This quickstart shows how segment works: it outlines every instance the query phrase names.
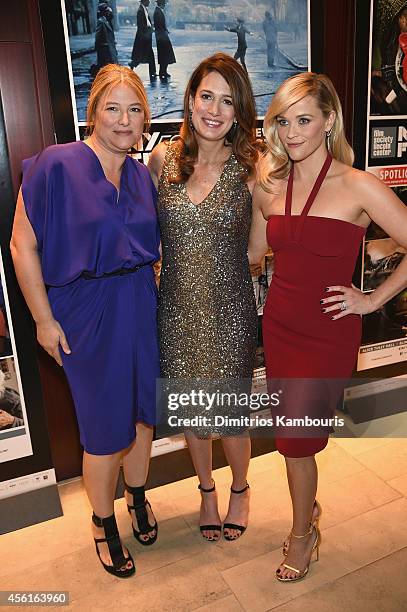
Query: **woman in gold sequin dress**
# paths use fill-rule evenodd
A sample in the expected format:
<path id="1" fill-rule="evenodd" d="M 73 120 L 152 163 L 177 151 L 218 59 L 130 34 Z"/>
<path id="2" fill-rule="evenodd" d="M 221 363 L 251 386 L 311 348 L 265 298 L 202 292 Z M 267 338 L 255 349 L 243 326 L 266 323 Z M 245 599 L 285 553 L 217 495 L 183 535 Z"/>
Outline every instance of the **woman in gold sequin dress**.
<path id="1" fill-rule="evenodd" d="M 163 263 L 161 274 L 159 320 L 162 377 L 171 380 L 206 380 L 233 379 L 238 382 L 251 379 L 257 336 L 257 316 L 247 254 L 248 238 L 251 220 L 251 194 L 254 184 L 254 170 L 258 155 L 255 137 L 255 104 L 248 75 L 234 59 L 224 53 L 218 53 L 203 61 L 194 71 L 187 86 L 184 99 L 184 117 L 179 140 L 169 145 L 161 144 L 153 150 L 149 163 L 150 171 L 158 189 L 158 207 L 162 241 Z M 246 478 L 251 451 L 250 438 L 246 432 L 226 428 L 220 431 L 224 450 L 232 471 L 233 478 L 228 512 L 223 525 L 224 538 L 230 540 L 238 538 L 247 527 L 250 493 Z M 222 530 L 212 472 L 212 427 L 185 431 L 192 459 L 200 482 L 201 499 L 200 528 L 204 539 L 219 540 Z M 197 409 L 191 404 L 188 408 L 191 417 Z"/>

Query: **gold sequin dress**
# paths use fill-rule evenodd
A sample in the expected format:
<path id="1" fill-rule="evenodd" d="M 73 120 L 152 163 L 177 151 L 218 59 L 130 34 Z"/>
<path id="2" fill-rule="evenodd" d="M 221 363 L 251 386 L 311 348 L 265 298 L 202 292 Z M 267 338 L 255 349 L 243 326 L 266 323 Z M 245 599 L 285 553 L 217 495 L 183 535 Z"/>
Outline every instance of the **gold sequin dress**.
<path id="1" fill-rule="evenodd" d="M 172 379 L 251 379 L 257 338 L 257 316 L 253 288 L 247 256 L 248 239 L 251 220 L 251 194 L 241 178 L 243 168 L 232 154 L 215 186 L 205 199 L 196 206 L 189 200 L 185 184 L 171 184 L 168 179 L 177 174 L 178 145 L 174 143 L 168 147 L 158 188 L 158 211 L 161 233 L 163 260 L 161 274 L 158 318 L 161 353 L 161 377 Z"/>

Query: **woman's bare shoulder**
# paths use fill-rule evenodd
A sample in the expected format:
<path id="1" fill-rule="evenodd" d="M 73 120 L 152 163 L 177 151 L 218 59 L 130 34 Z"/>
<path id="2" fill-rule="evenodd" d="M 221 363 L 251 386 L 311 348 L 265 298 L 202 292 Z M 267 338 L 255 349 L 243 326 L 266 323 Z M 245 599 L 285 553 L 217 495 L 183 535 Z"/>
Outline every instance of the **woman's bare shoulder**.
<path id="1" fill-rule="evenodd" d="M 149 165 L 151 161 L 155 169 L 158 166 L 161 170 L 168 148 L 168 144 L 166 141 L 162 141 L 162 142 L 155 146 L 149 156 Z"/>
<path id="2" fill-rule="evenodd" d="M 163 141 L 155 146 L 152 152 L 150 153 L 148 161 L 148 168 L 152 179 L 154 183 L 157 187 L 162 171 L 167 153 L 170 145 L 169 141 Z"/>
<path id="3" fill-rule="evenodd" d="M 388 188 L 380 179 L 370 172 L 361 170 L 341 164 L 340 173 L 344 187 L 352 190 L 355 195 L 368 196 L 376 197 L 381 194 L 388 191 Z"/>
<path id="4" fill-rule="evenodd" d="M 281 196 L 281 194 L 285 193 L 287 182 L 285 179 L 273 179 L 265 189 L 260 182 L 256 182 L 253 191 L 253 199 L 256 204 L 262 208 L 267 205 L 268 206 Z"/>

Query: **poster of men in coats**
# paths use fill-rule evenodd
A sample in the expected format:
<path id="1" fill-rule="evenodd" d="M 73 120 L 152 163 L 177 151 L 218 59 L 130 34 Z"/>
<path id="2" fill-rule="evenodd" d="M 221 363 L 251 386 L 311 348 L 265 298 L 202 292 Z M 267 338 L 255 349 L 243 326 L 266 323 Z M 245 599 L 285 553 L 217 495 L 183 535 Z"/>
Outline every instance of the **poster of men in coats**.
<path id="1" fill-rule="evenodd" d="M 113 11 L 106 2 L 103 2 L 98 5 L 97 21 L 95 39 L 95 47 L 97 54 L 97 66 L 99 68 L 110 63 L 117 63 L 118 59 L 115 41 L 115 36 L 113 26 Z"/>
<path id="2" fill-rule="evenodd" d="M 159 70 L 159 77 L 163 80 L 170 78 L 171 75 L 166 71 L 169 64 L 176 63 L 175 55 L 173 49 L 170 39 L 166 23 L 165 10 L 166 0 L 157 0 L 157 5 L 154 12 L 154 25 L 156 41 Z"/>
<path id="3" fill-rule="evenodd" d="M 258 115 L 263 117 L 273 94 L 281 82 L 290 76 L 308 69 L 310 48 L 308 26 L 309 0 L 257 0 L 254 4 L 247 0 L 105 0 L 65 0 L 68 44 L 79 128 L 85 124 L 87 100 L 91 84 L 98 70 L 109 62 L 131 67 L 141 78 L 146 89 L 154 122 L 169 122 L 182 119 L 183 97 L 188 78 L 202 59 L 220 51 L 235 57 L 247 69 L 255 93 Z"/>
<path id="4" fill-rule="evenodd" d="M 147 10 L 150 4 L 150 0 L 141 0 L 139 8 L 137 12 L 137 31 L 134 42 L 131 59 L 129 64 L 131 68 L 135 68 L 141 63 L 148 63 L 149 67 L 149 76 L 151 81 L 156 80 L 158 75 L 161 80 L 166 80 L 171 76 L 167 71 L 168 65 L 176 62 L 176 60 L 166 24 L 166 20 L 164 11 L 166 0 L 157 0 L 157 5 L 155 9 L 153 18 L 154 28 Z M 159 63 L 159 74 L 157 75 L 155 59 L 152 44 L 152 35 L 155 31 L 158 65 Z"/>
<path id="5" fill-rule="evenodd" d="M 155 59 L 152 44 L 152 35 L 154 30 L 148 10 L 147 10 L 150 4 L 150 0 L 140 0 L 140 5 L 137 12 L 137 30 L 132 51 L 131 60 L 129 64 L 131 68 L 135 69 L 140 63 L 148 63 L 149 67 L 149 74 L 150 80 L 157 79 Z"/>

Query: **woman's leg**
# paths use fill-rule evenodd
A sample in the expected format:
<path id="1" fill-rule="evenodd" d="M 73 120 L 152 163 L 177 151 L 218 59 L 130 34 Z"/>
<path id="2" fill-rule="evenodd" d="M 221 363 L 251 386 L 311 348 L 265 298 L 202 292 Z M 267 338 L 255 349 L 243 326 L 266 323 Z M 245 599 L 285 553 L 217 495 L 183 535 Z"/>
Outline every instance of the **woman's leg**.
<path id="1" fill-rule="evenodd" d="M 316 495 L 318 475 L 316 462 L 314 456 L 295 458 L 285 457 L 286 462 L 288 482 L 293 506 L 293 534 L 298 535 L 306 534 L 309 530 L 314 503 Z M 288 553 L 283 562 L 291 566 L 296 568 L 302 572 L 308 564 L 310 558 L 312 547 L 316 539 L 315 529 L 308 536 L 298 539 L 291 536 Z M 279 576 L 289 578 L 296 578 L 298 574 L 286 568 L 281 565 L 278 570 Z"/>
<path id="2" fill-rule="evenodd" d="M 238 437 L 223 437 L 222 442 L 225 454 L 232 471 L 232 488 L 235 490 L 241 490 L 247 485 L 247 475 L 251 453 L 251 443 L 250 436 L 246 434 Z M 231 492 L 228 511 L 224 523 L 232 523 L 246 527 L 248 519 L 249 508 L 250 490 L 247 488 L 245 492 L 240 494 L 235 494 Z M 226 529 L 224 534 L 234 539 L 240 536 L 241 532 L 236 529 Z"/>
<path id="3" fill-rule="evenodd" d="M 202 489 L 211 489 L 213 486 L 212 471 L 212 439 L 202 439 L 198 438 L 191 432 L 185 432 L 185 436 L 194 466 L 196 472 Z M 210 493 L 206 493 L 201 490 L 200 525 L 221 525 L 221 521 L 218 510 L 216 489 Z M 220 536 L 220 531 L 210 530 L 205 530 L 201 533 L 205 538 L 210 539 L 218 540 Z"/>
<path id="4" fill-rule="evenodd" d="M 144 487 L 147 478 L 150 460 L 152 440 L 153 436 L 153 428 L 146 424 L 139 422 L 136 426 L 136 438 L 130 447 L 123 453 L 123 468 L 125 483 L 130 487 Z M 149 524 L 153 525 L 155 521 L 154 515 L 147 503 L 146 508 Z M 146 541 L 154 536 L 157 530 L 153 529 L 147 534 L 141 534 L 140 537 Z M 125 498 L 128 505 L 133 505 L 133 497 L 126 489 L 125 494 Z M 133 524 L 137 531 L 139 531 L 134 509 L 132 515 Z"/>
<path id="5" fill-rule="evenodd" d="M 101 518 L 106 518 L 114 513 L 114 500 L 121 458 L 121 452 L 108 455 L 91 455 L 85 451 L 83 457 L 83 477 L 85 486 L 89 499 L 91 505 L 95 514 Z M 102 561 L 107 565 L 111 565 L 112 563 L 108 549 L 107 543 L 100 543 L 98 546 Z M 105 538 L 104 528 L 95 526 L 92 522 L 93 538 Z M 133 564 L 130 560 L 124 568 L 131 568 Z M 127 558 L 128 554 L 123 546 L 123 553 Z"/>

